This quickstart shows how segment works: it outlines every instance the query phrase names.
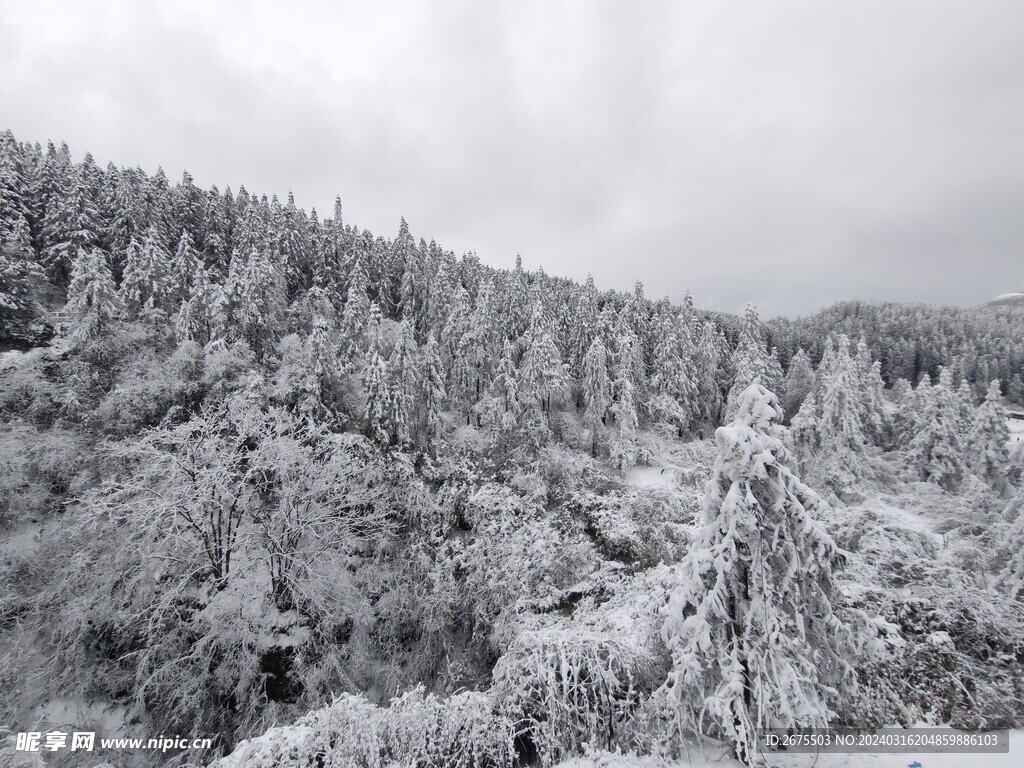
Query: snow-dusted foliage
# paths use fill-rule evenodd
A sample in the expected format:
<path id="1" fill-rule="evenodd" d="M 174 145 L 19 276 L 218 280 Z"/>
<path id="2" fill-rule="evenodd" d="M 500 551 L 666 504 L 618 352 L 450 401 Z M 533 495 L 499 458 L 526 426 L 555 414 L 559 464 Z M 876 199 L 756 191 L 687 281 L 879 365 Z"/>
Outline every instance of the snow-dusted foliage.
<path id="1" fill-rule="evenodd" d="M 853 684 L 853 641 L 831 604 L 837 596 L 834 571 L 841 561 L 840 554 L 819 517 L 823 506 L 816 494 L 792 473 L 780 435 L 781 409 L 774 395 L 756 380 L 737 398 L 735 420 L 715 432 L 720 454 L 706 495 L 704 532 L 680 570 L 680 581 L 667 606 L 664 633 L 673 664 L 664 692 L 680 737 L 689 732 L 706 733 L 731 742 L 740 761 L 753 763 L 755 729 L 825 726 L 838 696 Z"/>
<path id="2" fill-rule="evenodd" d="M 520 739 L 526 738 L 543 766 L 554 765 L 567 756 L 577 753 L 583 743 L 610 749 L 618 744 L 617 739 L 639 704 L 642 693 L 650 686 L 655 660 L 647 649 L 604 633 L 593 633 L 579 627 L 556 627 L 522 633 L 504 653 L 494 670 L 494 687 L 500 711 L 514 723 Z"/>
<path id="3" fill-rule="evenodd" d="M 513 722 L 496 713 L 490 697 L 484 693 L 466 692 L 444 699 L 415 688 L 383 707 L 377 706 L 360 696 L 343 695 L 328 708 L 311 713 L 289 728 L 272 728 L 260 737 L 241 743 L 231 755 L 217 762 L 218 768 L 306 768 L 312 764 L 326 768 L 388 768 L 392 766 L 444 766 L 452 768 L 497 768 L 514 765 Z"/>

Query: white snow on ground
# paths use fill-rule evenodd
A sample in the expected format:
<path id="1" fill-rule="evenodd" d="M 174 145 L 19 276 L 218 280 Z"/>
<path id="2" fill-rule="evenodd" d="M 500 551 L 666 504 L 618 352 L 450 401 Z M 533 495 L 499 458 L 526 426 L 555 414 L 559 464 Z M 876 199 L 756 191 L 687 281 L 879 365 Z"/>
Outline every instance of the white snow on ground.
<path id="1" fill-rule="evenodd" d="M 9 555 L 27 555 L 39 549 L 46 537 L 48 527 L 52 527 L 49 522 L 25 522 L 9 529 L 0 529 L 0 556 Z"/>
<path id="2" fill-rule="evenodd" d="M 657 467 L 635 466 L 625 471 L 626 482 L 636 487 L 656 487 L 673 488 L 678 486 L 678 470 L 670 467 Z"/>
<path id="3" fill-rule="evenodd" d="M 1010 438 L 1009 443 L 1011 450 L 1019 443 L 1024 441 L 1024 419 L 1018 419 L 1010 418 L 1006 420 L 1010 431 Z"/>
<path id="4" fill-rule="evenodd" d="M 43 730 L 57 728 L 76 730 L 90 730 L 105 738 L 116 738 L 128 735 L 125 728 L 129 716 L 127 707 L 121 705 L 94 703 L 88 703 L 78 699 L 58 698 L 47 702 L 36 710 L 35 715 L 36 721 Z"/>
<path id="5" fill-rule="evenodd" d="M 765 755 L 765 765 L 770 768 L 866 768 L 903 768 L 917 763 L 922 768 L 1018 768 L 1024 764 L 1024 729 L 1010 731 L 1009 753 L 982 753 L 964 754 L 958 753 L 824 754 L 790 754 L 776 753 Z M 742 768 L 740 763 L 722 756 L 721 750 L 707 749 L 703 756 L 696 747 L 687 761 L 673 762 L 648 758 L 627 757 L 604 753 L 591 758 L 577 758 L 561 763 L 559 768 Z"/>
<path id="6" fill-rule="evenodd" d="M 889 521 L 891 525 L 897 526 L 923 534 L 934 539 L 937 545 L 942 546 L 942 536 L 934 532 L 934 522 L 918 513 L 887 504 L 880 500 L 872 500 L 864 503 L 863 508 L 873 511 Z"/>
<path id="7" fill-rule="evenodd" d="M 996 296 L 994 300 L 1003 300 L 1016 298 L 1020 297 L 1024 297 L 1024 293 L 1016 292 L 1009 292 L 1011 293 L 1006 293 Z"/>
<path id="8" fill-rule="evenodd" d="M 25 353 L 19 350 L 10 350 L 0 353 L 0 371 L 4 371 L 16 368 Z"/>

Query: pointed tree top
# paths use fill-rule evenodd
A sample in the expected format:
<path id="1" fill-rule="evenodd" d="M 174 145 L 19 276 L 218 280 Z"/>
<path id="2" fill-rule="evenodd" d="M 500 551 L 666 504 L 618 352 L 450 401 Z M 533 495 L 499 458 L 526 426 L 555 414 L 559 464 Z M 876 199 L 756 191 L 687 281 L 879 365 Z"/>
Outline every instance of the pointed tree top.
<path id="1" fill-rule="evenodd" d="M 775 394 L 762 385 L 758 376 L 738 397 L 734 422 L 742 422 L 759 429 L 763 429 L 774 423 L 782 423 L 783 413 Z"/>

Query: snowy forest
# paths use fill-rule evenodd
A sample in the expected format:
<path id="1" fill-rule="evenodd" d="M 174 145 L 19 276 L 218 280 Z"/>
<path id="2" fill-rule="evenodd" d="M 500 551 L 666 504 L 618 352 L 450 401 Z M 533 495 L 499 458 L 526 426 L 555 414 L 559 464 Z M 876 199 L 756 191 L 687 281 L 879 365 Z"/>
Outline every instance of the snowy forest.
<path id="1" fill-rule="evenodd" d="M 523 266 L 502 270 L 418 236 L 397 211 L 394 231 L 376 235 L 345 220 L 340 199 L 328 215 L 298 207 L 293 197 L 199 187 L 191 179 L 75 158 L 67 146 L 19 141 L 8 130 L 0 139 L 0 721 L 0 731 L 88 728 L 99 733 L 214 737 L 213 749 L 145 752 L 21 755 L 25 765 L 416 766 L 544 766 L 628 754 L 645 765 L 684 764 L 704 753 L 756 766 L 758 729 L 939 724 L 974 730 L 1024 727 L 1024 305 L 1002 302 L 972 308 L 849 301 L 799 319 L 762 320 L 752 305 L 739 317 L 649 295 L 641 283 L 608 291 Z"/>

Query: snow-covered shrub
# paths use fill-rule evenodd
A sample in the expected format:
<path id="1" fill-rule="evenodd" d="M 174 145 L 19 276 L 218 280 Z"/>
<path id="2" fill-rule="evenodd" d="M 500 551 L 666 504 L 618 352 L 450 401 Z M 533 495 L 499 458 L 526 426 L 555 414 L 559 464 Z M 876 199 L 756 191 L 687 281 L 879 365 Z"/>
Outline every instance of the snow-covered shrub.
<path id="1" fill-rule="evenodd" d="M 386 768 L 393 766 L 460 768 L 499 768 L 513 765 L 513 722 L 495 712 L 490 697 L 483 693 L 465 692 L 446 699 L 424 694 L 423 688 L 416 688 L 395 699 L 386 707 L 375 706 L 362 696 L 343 695 L 327 708 L 310 713 L 291 726 L 271 729 L 261 736 L 239 744 L 235 751 L 215 764 L 219 768 Z"/>
<path id="2" fill-rule="evenodd" d="M 582 491 L 600 492 L 614 485 L 603 464 L 578 451 L 573 451 L 557 445 L 550 445 L 542 449 L 538 458 L 539 472 L 545 484 L 547 493 L 546 501 L 551 504 L 561 504 L 577 492 Z"/>
<path id="3" fill-rule="evenodd" d="M 649 567 L 659 562 L 673 563 L 682 557 L 693 538 L 692 514 L 678 494 L 666 488 L 652 487 L 624 489 L 603 494 L 581 492 L 575 494 L 563 505 L 563 509 L 582 520 L 588 534 L 605 557 L 623 562 Z"/>
<path id="4" fill-rule="evenodd" d="M 579 626 L 561 625 L 523 633 L 517 637 L 496 665 L 493 676 L 495 694 L 501 712 L 516 723 L 522 758 L 538 757 L 542 766 L 549 766 L 579 751 L 584 744 L 612 749 L 621 744 L 622 733 L 643 695 L 652 688 L 655 659 L 645 647 L 605 633 L 589 631 Z"/>
<path id="5" fill-rule="evenodd" d="M 558 516 L 544 514 L 542 509 L 513 494 L 504 486 L 491 483 L 483 486 L 466 501 L 465 517 L 474 535 L 456 547 L 454 557 L 467 595 L 475 632 L 488 636 L 497 648 L 504 648 L 515 626 L 498 627 L 499 618 L 512 617 L 510 611 L 518 605 L 529 605 L 548 598 L 577 583 L 600 567 L 601 560 L 594 546 L 584 534 L 581 526 Z"/>
<path id="6" fill-rule="evenodd" d="M 855 606 L 878 617 L 886 647 L 875 659 L 857 666 L 859 685 L 855 693 L 841 700 L 839 719 L 851 725 L 870 727 L 894 722 L 909 726 L 921 720 L 970 729 L 1005 727 L 1019 723 L 1024 715 L 1024 612 L 1020 604 L 1000 597 L 983 588 L 947 584 L 919 585 L 912 596 L 886 590 L 860 589 L 854 600 Z"/>

